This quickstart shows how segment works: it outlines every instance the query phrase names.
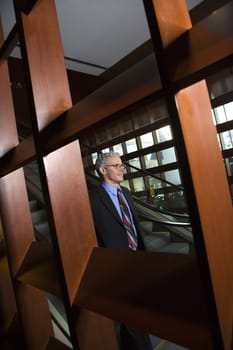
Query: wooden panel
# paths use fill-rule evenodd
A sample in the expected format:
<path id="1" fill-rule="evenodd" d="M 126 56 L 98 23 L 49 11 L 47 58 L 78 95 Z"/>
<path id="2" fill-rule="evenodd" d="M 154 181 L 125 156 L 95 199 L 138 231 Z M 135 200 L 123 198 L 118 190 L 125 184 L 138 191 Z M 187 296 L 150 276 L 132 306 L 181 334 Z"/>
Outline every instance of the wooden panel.
<path id="1" fill-rule="evenodd" d="M 199 213 L 202 229 L 203 239 L 207 257 L 219 320 L 226 350 L 231 349 L 233 316 L 232 304 L 233 286 L 232 270 L 233 262 L 232 248 L 233 246 L 233 208 L 225 169 L 217 139 L 216 130 L 212 120 L 211 107 L 205 82 L 203 81 L 181 91 L 176 95 L 179 114 L 189 160 Z"/>
<path id="2" fill-rule="evenodd" d="M 14 112 L 11 94 L 10 83 L 7 63 L 5 60 L 5 62 L 1 62 L 0 67 L 1 84 L 0 85 L 0 121 L 1 119 L 0 137 L 1 141 L 0 146 L 0 157 L 10 150 L 12 148 L 18 144 L 18 140 L 16 127 L 15 123 Z M 0 45 L 3 41 L 3 36 L 2 27 L 0 21 Z"/>
<path id="3" fill-rule="evenodd" d="M 23 171 L 24 170 L 20 169 L 0 179 L 0 200 L 2 220 L 5 234 L 5 239 L 7 246 L 9 261 L 9 265 L 12 275 L 15 276 L 31 243 L 34 239 L 34 232 L 31 219 L 29 206 L 25 183 Z"/>
<path id="4" fill-rule="evenodd" d="M 62 294 L 59 282 L 58 273 L 52 248 L 52 246 L 46 242 L 32 242 L 32 243 L 22 264 L 17 274 L 17 280 L 25 284 L 29 284 L 35 287 L 47 292 L 61 297 Z"/>
<path id="5" fill-rule="evenodd" d="M 8 174 L 10 172 L 19 168 L 23 166 L 27 163 L 33 160 L 36 156 L 34 141 L 32 137 L 27 138 L 23 141 L 16 147 L 10 151 L 4 156 L 0 159 L 0 175 L 1 177 Z"/>
<path id="6" fill-rule="evenodd" d="M 191 21 L 188 10 L 187 5 L 187 1 L 185 0 L 173 1 L 175 0 L 165 0 L 167 1 L 159 0 L 153 0 L 153 4 L 160 31 L 161 36 L 164 47 L 166 47 L 179 37 L 179 36 L 192 27 Z"/>
<path id="7" fill-rule="evenodd" d="M 53 330 L 47 300 L 45 294 L 41 291 L 35 288 L 28 285 L 17 284 L 16 293 L 17 301 L 22 323 L 23 330 L 25 334 L 26 345 L 28 350 L 45 350 L 50 339 L 53 335 Z"/>
<path id="8" fill-rule="evenodd" d="M 10 274 L 6 275 L 7 274 L 3 274 L 0 270 L 0 338 L 8 330 L 13 321 L 16 314 L 16 307 L 12 284 L 10 277 Z"/>
<path id="9" fill-rule="evenodd" d="M 34 239 L 34 232 L 31 219 L 29 206 L 24 179 L 23 170 L 20 169 L 0 179 L 0 189 L 1 211 L 9 265 L 11 273 L 11 277 L 15 277 L 19 271 L 22 263 L 28 252 L 29 247 Z M 45 293 L 18 283 L 13 279 L 15 297 L 19 313 L 25 341 L 28 345 L 28 349 L 33 350 L 39 350 L 44 349 L 52 333 L 52 325 Z"/>
<path id="10" fill-rule="evenodd" d="M 53 337 L 51 337 L 49 341 L 48 346 L 47 345 L 46 350 L 70 350 L 70 347 L 69 347 L 62 343 L 60 341 Z"/>
<path id="11" fill-rule="evenodd" d="M 16 306 L 13 289 L 11 280 L 10 275 L 8 263 L 5 253 L 5 245 L 3 239 L 3 232 L 2 228 L 1 219 L 0 220 L 0 338 L 7 331 L 13 321 L 16 314 Z"/>
<path id="12" fill-rule="evenodd" d="M 178 254 L 156 253 L 141 251 L 133 252 L 121 250 L 101 248 L 95 248 L 90 258 L 75 301 L 76 306 L 85 308 L 133 326 L 192 349 L 205 350 L 215 349 L 211 339 L 211 334 L 202 286 L 195 256 Z"/>
<path id="13" fill-rule="evenodd" d="M 89 201 L 84 172 L 82 165 L 81 155 L 78 140 L 50 154 L 44 158 L 45 167 L 48 183 L 50 197 L 57 235 L 57 239 L 69 295 L 70 303 L 72 304 L 89 257 L 93 247 L 96 246 L 96 239 Z"/>
<path id="14" fill-rule="evenodd" d="M 156 91 L 161 87 L 160 81 L 156 74 L 156 68 L 153 54 L 123 74 L 115 78 L 84 99 L 74 106 L 57 120 L 56 122 L 41 133 L 41 145 L 46 151 L 51 150 L 77 138 L 79 132 L 99 121 L 103 120 L 109 116 L 121 110 Z"/>
<path id="15" fill-rule="evenodd" d="M 193 80 L 192 76 L 203 77 L 202 70 L 206 70 L 204 77 L 210 74 L 213 70 L 213 66 L 216 65 L 215 71 L 221 68 L 231 67 L 233 60 L 233 26 L 232 24 L 233 0 L 230 3 L 219 9 L 190 29 L 187 33 L 170 45 L 166 53 L 167 65 L 171 81 L 175 82 L 179 82 L 179 86 L 182 86 L 182 80 Z"/>
<path id="16" fill-rule="evenodd" d="M 95 349 L 108 350 L 117 350 L 118 348 L 116 334 L 113 321 L 109 319 L 100 315 L 84 309 L 78 310 L 77 333 L 77 338 L 79 343 L 80 349 L 85 350 Z"/>
<path id="17" fill-rule="evenodd" d="M 38 130 L 42 129 L 63 112 L 72 106 L 67 75 L 64 63 L 64 55 L 62 47 L 56 11 L 54 0 L 41 0 L 36 3 L 28 16 L 21 13 L 18 19 L 20 23 L 22 19 L 22 29 L 25 41 L 27 55 L 34 100 L 37 119 Z M 23 3 L 18 2 L 17 6 L 19 11 Z M 24 58 L 24 51 L 22 55 Z"/>

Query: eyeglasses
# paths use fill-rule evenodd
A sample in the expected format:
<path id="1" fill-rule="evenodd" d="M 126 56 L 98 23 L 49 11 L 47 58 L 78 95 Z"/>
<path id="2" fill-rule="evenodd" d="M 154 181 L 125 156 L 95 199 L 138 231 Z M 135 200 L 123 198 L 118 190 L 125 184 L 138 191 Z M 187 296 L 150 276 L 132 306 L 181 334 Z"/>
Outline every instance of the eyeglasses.
<path id="1" fill-rule="evenodd" d="M 112 167 L 116 169 L 123 169 L 124 171 L 125 167 L 123 164 L 108 164 L 105 166 L 110 167 Z"/>

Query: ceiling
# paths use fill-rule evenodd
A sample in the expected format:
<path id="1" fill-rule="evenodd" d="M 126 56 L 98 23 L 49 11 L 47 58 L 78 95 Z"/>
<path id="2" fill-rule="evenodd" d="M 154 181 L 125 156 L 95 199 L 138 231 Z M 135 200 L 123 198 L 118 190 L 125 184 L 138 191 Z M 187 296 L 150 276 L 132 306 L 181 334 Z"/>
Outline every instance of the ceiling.
<path id="1" fill-rule="evenodd" d="M 58 16 L 64 52 L 65 60 L 67 68 L 89 74 L 96 75 L 100 74 L 124 57 L 148 40 L 150 36 L 142 0 L 55 0 Z M 0 11 L 3 28 L 5 39 L 15 24 L 15 19 L 13 5 L 13 0 L 0 0 Z M 202 2 L 201 0 L 186 0 L 189 10 Z M 20 56 L 19 47 L 11 55 L 18 57 Z"/>

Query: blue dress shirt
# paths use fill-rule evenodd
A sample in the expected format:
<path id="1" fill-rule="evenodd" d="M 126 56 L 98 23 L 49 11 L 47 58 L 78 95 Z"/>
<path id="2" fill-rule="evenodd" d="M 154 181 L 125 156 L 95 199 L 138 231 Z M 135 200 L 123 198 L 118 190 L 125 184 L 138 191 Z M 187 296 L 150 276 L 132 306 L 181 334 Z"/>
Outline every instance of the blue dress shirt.
<path id="1" fill-rule="evenodd" d="M 105 182 L 103 182 L 102 185 L 104 189 L 105 189 L 112 201 L 116 208 L 118 213 L 122 220 L 122 215 L 120 205 L 118 200 L 117 193 L 118 186 L 114 186 L 109 184 Z M 124 197 L 129 210 L 131 220 L 136 237 L 137 235 L 136 229 L 133 222 L 133 217 L 129 206 L 128 205 L 127 200 L 123 194 Z M 119 187 L 120 189 L 120 186 Z"/>

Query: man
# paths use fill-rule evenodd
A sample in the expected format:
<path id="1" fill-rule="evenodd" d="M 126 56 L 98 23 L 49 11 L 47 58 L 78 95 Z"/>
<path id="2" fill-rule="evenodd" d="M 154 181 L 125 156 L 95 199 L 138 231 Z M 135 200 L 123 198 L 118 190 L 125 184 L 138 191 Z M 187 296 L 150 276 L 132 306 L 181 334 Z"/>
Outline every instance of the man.
<path id="1" fill-rule="evenodd" d="M 124 168 L 119 154 L 114 152 L 109 152 L 100 154 L 96 162 L 96 169 L 102 180 L 101 185 L 95 188 L 90 191 L 90 199 L 95 227 L 98 242 L 101 247 L 125 249 L 137 250 L 138 249 L 145 249 L 140 231 L 140 226 L 136 211 L 129 190 L 119 185 L 123 180 Z M 120 350 L 152 350 L 152 346 L 148 335 L 128 325 L 120 325 Z"/>

